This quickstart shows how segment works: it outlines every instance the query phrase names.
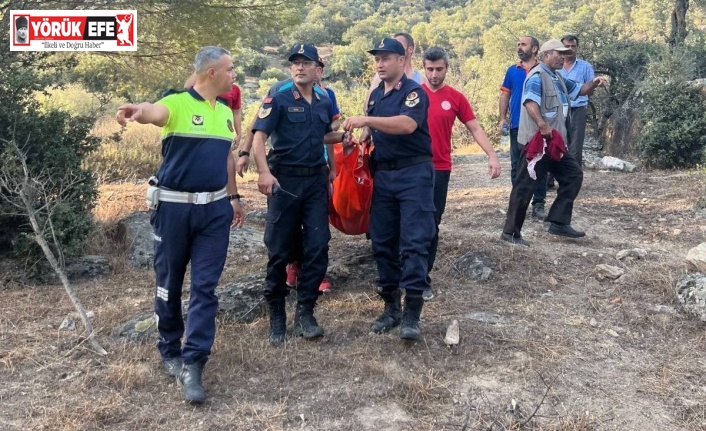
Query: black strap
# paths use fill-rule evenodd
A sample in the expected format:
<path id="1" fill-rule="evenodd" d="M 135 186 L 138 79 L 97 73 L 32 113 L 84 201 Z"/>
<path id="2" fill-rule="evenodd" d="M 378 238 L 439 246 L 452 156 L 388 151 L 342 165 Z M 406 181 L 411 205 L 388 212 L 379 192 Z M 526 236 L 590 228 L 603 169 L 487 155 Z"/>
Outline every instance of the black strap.
<path id="1" fill-rule="evenodd" d="M 375 168 L 377 170 L 398 170 L 410 166 L 430 161 L 432 160 L 431 156 L 417 156 L 408 158 L 393 160 L 381 162 L 377 162 Z"/>

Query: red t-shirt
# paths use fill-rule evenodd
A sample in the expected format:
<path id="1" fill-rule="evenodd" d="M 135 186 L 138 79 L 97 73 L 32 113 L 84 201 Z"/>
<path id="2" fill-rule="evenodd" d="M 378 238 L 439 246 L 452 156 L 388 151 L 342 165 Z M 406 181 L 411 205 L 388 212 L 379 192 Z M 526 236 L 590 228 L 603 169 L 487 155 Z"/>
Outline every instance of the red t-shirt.
<path id="1" fill-rule="evenodd" d="M 226 100 L 227 104 L 231 110 L 236 110 L 241 109 L 241 91 L 239 87 L 234 84 L 229 92 L 219 95 L 219 97 Z"/>
<path id="2" fill-rule="evenodd" d="M 452 164 L 451 155 L 451 138 L 453 125 L 457 117 L 464 124 L 469 121 L 476 118 L 468 100 L 461 92 L 447 85 L 434 93 L 425 82 L 422 86 L 429 98 L 428 119 L 428 126 L 432 142 L 433 162 L 436 170 L 451 171 Z"/>

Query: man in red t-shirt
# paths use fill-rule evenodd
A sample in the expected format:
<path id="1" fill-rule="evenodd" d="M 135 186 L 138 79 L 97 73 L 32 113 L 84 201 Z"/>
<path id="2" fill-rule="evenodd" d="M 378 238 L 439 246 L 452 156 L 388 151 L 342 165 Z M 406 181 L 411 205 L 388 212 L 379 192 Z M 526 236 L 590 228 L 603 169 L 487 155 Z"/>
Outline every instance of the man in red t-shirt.
<path id="1" fill-rule="evenodd" d="M 224 100 L 233 113 L 233 120 L 235 131 L 235 137 L 231 147 L 232 150 L 236 150 L 239 146 L 241 135 L 242 122 L 241 99 L 241 89 L 236 84 L 232 84 L 232 88 L 229 92 L 221 94 L 217 97 Z M 185 90 L 191 88 L 194 84 L 197 76 L 193 73 L 187 80 L 184 85 Z M 234 71 L 234 79 L 238 76 Z"/>
<path id="2" fill-rule="evenodd" d="M 451 140 L 453 124 L 457 118 L 463 123 L 472 135 L 474 139 L 488 156 L 488 171 L 491 178 L 497 178 L 502 171 L 496 154 L 487 136 L 478 122 L 467 98 L 460 92 L 444 83 L 449 63 L 448 55 L 444 49 L 439 47 L 431 47 L 424 53 L 423 62 L 427 82 L 422 85 L 429 98 L 429 104 L 427 121 L 432 142 L 433 162 L 435 169 L 434 202 L 436 209 L 435 215 L 437 231 L 431 244 L 428 259 L 428 271 L 432 270 L 438 245 L 438 227 L 445 209 L 448 187 L 452 165 L 451 155 L 452 149 Z M 427 291 L 426 299 L 433 297 L 432 291 Z"/>

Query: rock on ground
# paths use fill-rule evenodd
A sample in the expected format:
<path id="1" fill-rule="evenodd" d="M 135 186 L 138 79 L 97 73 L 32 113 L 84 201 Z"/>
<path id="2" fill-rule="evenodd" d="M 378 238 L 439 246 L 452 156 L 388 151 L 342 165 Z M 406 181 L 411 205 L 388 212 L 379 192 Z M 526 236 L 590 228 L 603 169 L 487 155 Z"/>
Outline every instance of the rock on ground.
<path id="1" fill-rule="evenodd" d="M 126 239 L 128 245 L 131 251 L 129 259 L 133 266 L 145 268 L 150 268 L 153 266 L 154 254 L 154 236 L 152 227 L 150 224 L 150 213 L 146 211 L 139 211 L 132 214 L 121 221 L 120 225 L 124 226 Z M 264 252 L 263 232 L 251 226 L 247 225 L 241 228 L 231 230 L 230 237 L 229 250 L 241 254 Z"/>
<path id="2" fill-rule="evenodd" d="M 454 263 L 454 267 L 460 274 L 485 281 L 489 279 L 492 274 L 493 270 L 484 264 L 482 256 L 476 253 L 470 252 L 457 259 Z"/>
<path id="3" fill-rule="evenodd" d="M 218 313 L 228 319 L 249 323 L 263 315 L 266 305 L 263 298 L 264 273 L 243 275 L 234 281 L 223 286 L 219 286 L 216 290 L 219 300 Z M 153 312 L 143 312 L 126 323 L 116 331 L 116 336 L 125 337 L 132 341 L 142 342 L 150 340 L 156 337 L 157 333 L 156 323 Z M 185 320 L 188 307 L 188 298 L 185 294 L 182 305 Z"/>
<path id="4" fill-rule="evenodd" d="M 635 248 L 633 249 L 626 249 L 619 251 L 616 255 L 616 260 L 621 260 L 628 259 L 626 260 L 639 259 L 644 259 L 647 254 L 649 250 L 642 248 Z"/>
<path id="5" fill-rule="evenodd" d="M 706 243 L 703 243 L 689 250 L 686 257 L 686 261 L 691 265 L 698 271 L 706 273 Z"/>
<path id="6" fill-rule="evenodd" d="M 691 273 L 684 276 L 677 282 L 676 289 L 677 298 L 685 313 L 694 317 L 698 318 L 702 321 L 706 321 L 706 275 L 699 273 Z"/>
<path id="7" fill-rule="evenodd" d="M 618 267 L 613 266 L 604 264 L 600 264 L 596 266 L 596 278 L 601 281 L 605 279 L 609 279 L 613 280 L 617 279 L 624 274 L 624 270 Z"/>

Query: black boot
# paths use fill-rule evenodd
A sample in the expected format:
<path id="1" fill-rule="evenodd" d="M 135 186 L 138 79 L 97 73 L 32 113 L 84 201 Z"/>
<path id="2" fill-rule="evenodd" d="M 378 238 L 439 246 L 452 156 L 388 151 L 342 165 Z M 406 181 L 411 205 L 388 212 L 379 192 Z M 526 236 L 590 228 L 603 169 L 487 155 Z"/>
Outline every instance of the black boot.
<path id="1" fill-rule="evenodd" d="M 196 362 L 188 364 L 184 363 L 181 372 L 177 377 L 177 382 L 182 388 L 183 394 L 186 401 L 195 404 L 200 404 L 204 402 L 206 395 L 202 383 L 202 378 L 203 370 L 207 359 L 203 359 Z"/>
<path id="2" fill-rule="evenodd" d="M 285 299 L 281 298 L 269 301 L 270 324 L 269 333 L 269 343 L 275 347 L 284 343 L 286 339 L 286 314 Z"/>
<path id="3" fill-rule="evenodd" d="M 312 339 L 322 337 L 324 334 L 324 329 L 319 326 L 313 314 L 315 304 L 308 304 L 298 303 L 297 305 L 295 317 L 293 325 L 293 335 L 298 336 L 302 336 L 306 339 Z"/>
<path id="4" fill-rule="evenodd" d="M 421 294 L 413 296 L 412 297 L 408 292 L 405 298 L 405 304 L 402 316 L 402 320 L 400 330 L 400 338 L 405 340 L 418 341 L 422 339 L 419 327 L 419 320 L 424 303 L 424 301 Z"/>
<path id="5" fill-rule="evenodd" d="M 183 367 L 183 362 L 181 357 L 174 357 L 172 358 L 162 358 L 162 366 L 165 372 L 170 376 L 174 377 L 178 376 L 181 371 Z"/>
<path id="6" fill-rule="evenodd" d="M 399 289 L 395 289 L 394 291 L 388 292 L 379 292 L 380 297 L 383 299 L 385 304 L 383 313 L 373 322 L 372 327 L 373 332 L 380 334 L 381 333 L 387 332 L 396 327 L 400 324 L 401 317 L 402 313 L 401 308 L 401 293 Z"/>

